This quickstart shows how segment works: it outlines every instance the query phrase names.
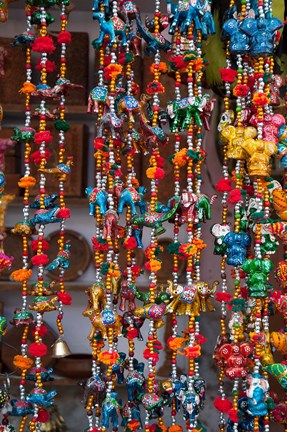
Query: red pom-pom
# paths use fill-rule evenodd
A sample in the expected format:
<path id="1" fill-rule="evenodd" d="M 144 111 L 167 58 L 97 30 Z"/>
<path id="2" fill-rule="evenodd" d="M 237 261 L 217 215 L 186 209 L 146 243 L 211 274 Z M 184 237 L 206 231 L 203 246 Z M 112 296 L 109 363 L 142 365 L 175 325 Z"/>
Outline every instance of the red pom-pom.
<path id="1" fill-rule="evenodd" d="M 42 337 L 47 334 L 48 330 L 48 328 L 44 325 L 43 324 L 39 327 L 37 327 L 38 333 L 39 336 Z M 32 331 L 32 334 L 34 338 L 35 334 L 36 329 L 35 327 Z"/>
<path id="2" fill-rule="evenodd" d="M 215 300 L 219 302 L 226 302 L 226 303 L 231 301 L 232 297 L 229 293 L 225 292 L 219 292 L 221 291 L 217 292 L 216 292 L 215 296 Z"/>
<path id="3" fill-rule="evenodd" d="M 228 200 L 228 202 L 234 204 L 239 202 L 243 200 L 241 195 L 241 191 L 239 189 L 235 189 L 231 191 Z"/>
<path id="4" fill-rule="evenodd" d="M 229 410 L 228 413 L 230 420 L 234 422 L 234 423 L 238 423 L 238 419 L 239 420 L 237 411 L 233 408 Z"/>
<path id="5" fill-rule="evenodd" d="M 37 251 L 39 246 L 39 242 L 38 240 L 34 240 L 31 242 L 31 246 L 33 250 L 33 251 Z M 42 240 L 42 251 L 47 251 L 49 248 L 49 244 L 46 240 Z"/>
<path id="6" fill-rule="evenodd" d="M 230 400 L 221 398 L 222 397 L 217 397 L 214 401 L 214 405 L 217 410 L 223 413 L 227 413 L 231 410 L 232 406 L 232 402 Z"/>
<path id="7" fill-rule="evenodd" d="M 243 84 L 238 84 L 234 87 L 233 91 L 233 95 L 237 97 L 243 97 L 247 96 L 250 90 L 250 89 L 247 85 Z"/>
<path id="8" fill-rule="evenodd" d="M 93 246 L 93 250 L 103 251 L 107 251 L 109 248 L 108 244 L 105 239 L 100 238 L 92 237 Z"/>
<path id="9" fill-rule="evenodd" d="M 67 44 L 71 43 L 72 37 L 71 38 L 71 33 L 67 31 L 63 31 L 58 34 L 57 41 L 60 44 Z"/>
<path id="10" fill-rule="evenodd" d="M 47 347 L 45 344 L 41 343 L 35 343 L 35 342 L 30 345 L 29 350 L 30 355 L 34 356 L 35 357 L 41 357 L 46 355 L 47 353 Z"/>
<path id="11" fill-rule="evenodd" d="M 243 185 L 243 190 L 245 190 L 249 196 L 253 197 L 254 195 L 254 187 L 251 185 Z"/>
<path id="12" fill-rule="evenodd" d="M 126 249 L 133 249 L 137 247 L 137 242 L 135 237 L 129 237 L 124 240 L 123 245 Z"/>
<path id="13" fill-rule="evenodd" d="M 59 210 L 57 214 L 57 217 L 65 219 L 70 218 L 70 209 L 68 208 L 63 208 Z"/>
<path id="14" fill-rule="evenodd" d="M 199 334 L 196 334 L 195 336 L 195 340 L 197 344 L 202 345 L 207 341 L 207 337 L 206 339 L 203 335 Z"/>
<path id="15" fill-rule="evenodd" d="M 44 155 L 40 153 L 40 151 L 33 152 L 31 155 L 31 158 L 32 160 L 36 165 L 41 163 L 42 159 L 45 159 L 47 161 L 51 156 L 51 152 L 47 149 L 45 149 L 44 154 Z"/>
<path id="16" fill-rule="evenodd" d="M 235 79 L 237 76 L 237 71 L 233 69 L 229 68 L 223 68 L 219 70 L 221 75 L 222 81 L 230 83 L 233 83 Z"/>
<path id="17" fill-rule="evenodd" d="M 135 328 L 131 328 L 130 330 L 129 328 L 126 336 L 127 339 L 133 339 L 137 337 L 138 335 L 138 330 Z"/>
<path id="18" fill-rule="evenodd" d="M 216 185 L 216 190 L 219 192 L 229 192 L 231 191 L 233 187 L 232 186 L 232 181 L 230 179 L 226 179 L 222 178 L 223 179 L 220 179 Z"/>
<path id="19" fill-rule="evenodd" d="M 62 302 L 65 305 L 71 305 L 72 299 L 72 298 L 69 293 L 63 292 L 59 292 L 57 293 L 58 299 L 58 300 Z"/>
<path id="20" fill-rule="evenodd" d="M 38 414 L 37 421 L 41 423 L 47 423 L 49 420 L 50 419 L 50 415 L 47 411 L 43 409 L 39 409 Z"/>
<path id="21" fill-rule="evenodd" d="M 41 254 L 33 256 L 31 259 L 32 264 L 35 266 L 46 265 L 49 261 L 49 259 L 47 255 L 42 253 Z"/>
<path id="22" fill-rule="evenodd" d="M 47 143 L 45 144 L 52 142 L 53 138 L 53 137 L 51 134 L 50 130 L 43 130 L 45 131 L 36 132 L 34 136 L 34 142 L 39 145 L 43 142 Z"/>
<path id="23" fill-rule="evenodd" d="M 165 160 L 164 159 L 164 158 L 158 155 L 155 156 L 157 167 L 159 168 L 163 168 Z"/>
<path id="24" fill-rule="evenodd" d="M 47 73 L 50 73 L 55 71 L 56 70 L 56 66 L 55 62 L 48 60 L 42 63 L 41 60 L 41 58 L 38 58 L 36 61 L 36 69 L 39 70 L 43 70 L 41 69 L 45 68 Z"/>
<path id="25" fill-rule="evenodd" d="M 241 287 L 240 290 L 241 296 L 242 298 L 247 300 L 248 296 L 248 288 L 245 286 Z"/>
<path id="26" fill-rule="evenodd" d="M 163 169 L 158 167 L 157 167 L 155 171 L 154 179 L 155 177 L 155 179 L 159 179 L 159 180 L 163 178 L 165 175 L 165 173 Z"/>
<path id="27" fill-rule="evenodd" d="M 34 52 L 45 53 L 49 54 L 53 53 L 56 48 L 53 42 L 53 39 L 49 36 L 43 36 L 45 37 L 40 37 L 36 38 L 32 44 L 31 43 L 31 48 Z"/>

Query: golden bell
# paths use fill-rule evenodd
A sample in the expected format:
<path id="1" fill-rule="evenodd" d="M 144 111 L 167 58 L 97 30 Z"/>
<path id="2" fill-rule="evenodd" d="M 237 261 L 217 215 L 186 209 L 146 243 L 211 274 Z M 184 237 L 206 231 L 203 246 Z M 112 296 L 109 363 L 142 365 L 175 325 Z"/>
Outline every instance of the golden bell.
<path id="1" fill-rule="evenodd" d="M 53 350 L 52 353 L 52 357 L 55 358 L 60 358 L 68 356 L 72 354 L 65 340 L 61 337 L 59 337 L 52 346 Z"/>

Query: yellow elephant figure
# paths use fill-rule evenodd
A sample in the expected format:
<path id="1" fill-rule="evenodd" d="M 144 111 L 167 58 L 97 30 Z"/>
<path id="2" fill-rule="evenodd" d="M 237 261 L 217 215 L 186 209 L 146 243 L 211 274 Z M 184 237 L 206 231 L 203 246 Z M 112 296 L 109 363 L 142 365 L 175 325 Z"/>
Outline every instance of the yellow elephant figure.
<path id="1" fill-rule="evenodd" d="M 249 157 L 247 153 L 243 146 L 246 140 L 250 138 L 255 138 L 257 134 L 257 131 L 255 127 L 249 126 L 245 128 L 241 126 L 234 127 L 236 126 L 229 125 L 222 129 L 221 134 L 221 138 L 223 142 L 227 143 L 227 157 L 230 159 L 234 159 L 245 160 Z"/>
<path id="2" fill-rule="evenodd" d="M 89 340 L 93 340 L 95 333 L 99 331 L 101 332 L 104 339 L 106 339 L 108 335 L 108 329 L 112 328 L 115 338 L 121 334 L 122 320 L 118 314 L 111 310 L 105 309 L 100 313 L 91 308 L 87 308 L 82 314 L 90 319 L 92 324 L 92 328 L 90 333 L 88 337 Z"/>

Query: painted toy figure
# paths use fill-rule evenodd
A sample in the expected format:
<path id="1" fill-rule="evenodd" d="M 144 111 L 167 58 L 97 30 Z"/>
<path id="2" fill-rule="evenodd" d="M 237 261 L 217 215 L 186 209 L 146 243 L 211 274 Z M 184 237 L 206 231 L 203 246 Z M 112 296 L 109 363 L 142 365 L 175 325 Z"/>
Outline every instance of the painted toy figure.
<path id="1" fill-rule="evenodd" d="M 226 252 L 227 246 L 224 242 L 224 238 L 231 230 L 231 228 L 229 224 L 219 224 L 217 223 L 212 225 L 210 230 L 211 234 L 215 237 L 214 246 L 214 254 L 223 256 Z"/>
<path id="2" fill-rule="evenodd" d="M 266 398 L 266 394 L 269 389 L 269 384 L 266 378 L 257 373 L 249 374 L 246 379 L 249 387 L 246 391 L 246 395 L 248 399 L 248 413 L 254 417 L 265 416 L 268 412 L 266 403 L 265 402 Z"/>
<path id="3" fill-rule="evenodd" d="M 44 268 L 48 271 L 53 271 L 57 269 L 68 269 L 70 266 L 70 259 L 71 253 L 70 251 L 71 245 L 70 241 L 66 241 L 64 250 L 62 250 L 57 253 L 57 257 L 49 264 Z"/>
<path id="4" fill-rule="evenodd" d="M 242 270 L 248 275 L 247 284 L 249 292 L 249 296 L 255 298 L 263 298 L 267 296 L 268 285 L 267 284 L 268 276 L 272 269 L 273 269 L 274 265 L 270 259 L 264 259 L 255 258 L 253 259 L 246 259 L 242 266 Z"/>
<path id="5" fill-rule="evenodd" d="M 167 106 L 167 110 L 170 120 L 170 128 L 171 132 L 182 131 L 188 129 L 192 122 L 193 118 L 196 126 L 202 126 L 202 120 L 200 115 L 203 111 L 205 106 L 210 102 L 210 95 L 205 94 L 201 97 L 184 98 L 179 101 L 168 102 Z"/>
<path id="6" fill-rule="evenodd" d="M 257 129 L 251 126 L 244 128 L 239 126 L 237 127 L 230 125 L 224 128 L 221 132 L 221 138 L 222 142 L 227 143 L 227 157 L 230 159 L 235 159 L 246 160 L 248 156 L 244 147 L 244 145 L 247 139 L 256 137 L 257 133 Z"/>
<path id="7" fill-rule="evenodd" d="M 87 112 L 90 113 L 95 112 L 93 113 L 98 113 L 99 111 L 99 107 L 102 103 L 103 106 L 105 104 L 107 100 L 108 90 L 103 86 L 96 86 L 96 87 L 92 89 L 89 95 L 88 102 Z"/>
<path id="8" fill-rule="evenodd" d="M 106 191 L 103 189 L 88 187 L 84 190 L 88 198 L 89 206 L 89 214 L 93 216 L 95 216 L 96 212 L 96 208 L 99 207 L 100 211 L 100 214 L 105 214 L 107 210 L 108 195 Z"/>
<path id="9" fill-rule="evenodd" d="M 102 46 L 106 34 L 109 38 L 109 45 L 111 46 L 117 42 L 116 36 L 120 36 L 122 45 L 125 46 L 127 45 L 127 35 L 126 37 L 127 28 L 126 23 L 116 16 L 111 18 L 106 19 L 105 13 L 100 11 L 98 12 L 93 12 L 93 19 L 98 21 L 100 26 L 100 33 L 99 37 L 92 42 L 93 48 L 97 49 Z"/>
<path id="10" fill-rule="evenodd" d="M 35 297 L 32 304 L 30 306 L 29 304 L 29 309 L 40 313 L 48 312 L 57 310 L 57 306 L 54 304 L 57 302 L 58 298 L 59 297 L 55 296 L 49 299 L 48 297 L 42 296 L 38 296 L 40 297 Z"/>
<path id="11" fill-rule="evenodd" d="M 128 397 L 129 402 L 130 401 L 135 401 L 137 396 L 143 392 L 144 385 L 145 381 L 144 372 L 144 367 L 145 367 L 144 363 L 140 362 L 136 366 L 134 370 L 129 371 L 126 377 L 126 385 Z"/>
<path id="12" fill-rule="evenodd" d="M 110 421 L 111 421 L 113 428 L 118 428 L 119 425 L 118 416 L 120 414 L 121 402 L 118 398 L 118 394 L 116 392 L 112 391 L 109 396 L 107 396 L 104 400 L 102 404 L 102 427 L 107 428 L 108 430 Z"/>
<path id="13" fill-rule="evenodd" d="M 244 232 L 240 232 L 236 233 L 234 232 L 230 232 L 223 237 L 223 241 L 227 247 L 226 253 L 227 251 L 227 264 L 234 266 L 241 266 L 244 262 L 246 258 L 247 253 L 247 249 L 251 243 L 251 239 L 250 235 Z"/>
<path id="14" fill-rule="evenodd" d="M 270 172 L 270 156 L 275 155 L 277 151 L 277 147 L 275 143 L 271 141 L 257 140 L 251 138 L 244 141 L 242 146 L 243 150 L 249 155 L 247 167 L 248 167 L 248 172 L 250 176 L 260 176 L 265 177 L 269 176 Z"/>
<path id="15" fill-rule="evenodd" d="M 38 171 L 43 173 L 50 174 L 55 174 L 57 178 L 57 180 L 63 182 L 67 181 L 68 176 L 71 172 L 71 167 L 73 164 L 73 157 L 69 157 L 67 163 L 65 164 L 63 163 L 59 164 L 54 168 L 39 168 Z"/>
<path id="16" fill-rule="evenodd" d="M 136 19 L 137 29 L 139 34 L 142 39 L 146 42 L 145 51 L 149 56 L 156 53 L 157 50 L 162 50 L 168 53 L 171 49 L 171 43 L 160 34 L 162 33 L 153 33 L 148 30 L 149 29 L 144 28 L 138 15 L 136 15 Z"/>
<path id="17" fill-rule="evenodd" d="M 83 311 L 83 315 L 90 319 L 92 324 L 92 328 L 90 333 L 88 337 L 89 340 L 93 340 L 94 335 L 97 331 L 101 331 L 103 338 L 107 338 L 107 333 L 109 328 L 112 328 L 117 336 L 121 334 L 121 319 L 119 315 L 112 311 L 107 309 L 102 310 L 100 313 L 89 307 Z"/>
<path id="18" fill-rule="evenodd" d="M 250 37 L 249 45 L 249 55 L 256 57 L 261 56 L 266 56 L 274 54 L 274 49 L 276 33 L 283 25 L 281 21 L 277 17 L 269 18 L 258 17 L 256 18 L 248 18 L 243 21 L 240 26 L 240 31 L 243 31 L 246 35 Z"/>
<path id="19" fill-rule="evenodd" d="M 52 406 L 54 402 L 53 399 L 56 396 L 57 392 L 56 390 L 52 390 L 48 392 L 42 388 L 36 388 L 33 388 L 26 398 L 27 402 L 41 406 L 46 407 Z"/>

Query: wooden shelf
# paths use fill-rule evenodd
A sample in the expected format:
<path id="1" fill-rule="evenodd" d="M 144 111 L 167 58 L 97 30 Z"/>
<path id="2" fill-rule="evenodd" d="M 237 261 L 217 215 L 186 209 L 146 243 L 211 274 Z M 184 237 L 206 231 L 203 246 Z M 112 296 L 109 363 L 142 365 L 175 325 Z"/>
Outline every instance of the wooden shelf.
<path id="1" fill-rule="evenodd" d="M 65 105 L 65 110 L 66 114 L 86 114 L 88 117 L 87 110 L 87 106 L 85 105 L 67 105 L 66 107 Z M 19 114 L 23 115 L 23 105 L 21 104 L 3 104 L 3 109 L 5 114 Z M 50 108 L 56 107 L 56 103 L 49 103 L 49 101 L 47 101 L 47 106 L 52 107 Z M 31 110 L 33 111 L 37 106 L 37 104 L 33 105 L 31 105 Z"/>
<path id="2" fill-rule="evenodd" d="M 74 281 L 76 282 L 67 282 L 65 283 L 65 287 L 67 291 L 83 291 L 87 288 L 93 284 L 93 282 L 80 282 Z M 20 291 L 21 289 L 21 284 L 19 283 L 13 282 L 9 280 L 0 280 L 0 292 L 11 291 Z"/>

